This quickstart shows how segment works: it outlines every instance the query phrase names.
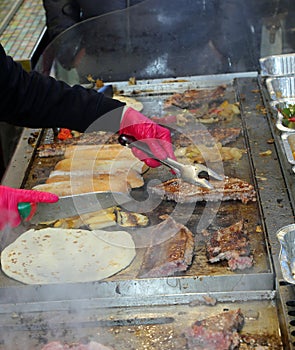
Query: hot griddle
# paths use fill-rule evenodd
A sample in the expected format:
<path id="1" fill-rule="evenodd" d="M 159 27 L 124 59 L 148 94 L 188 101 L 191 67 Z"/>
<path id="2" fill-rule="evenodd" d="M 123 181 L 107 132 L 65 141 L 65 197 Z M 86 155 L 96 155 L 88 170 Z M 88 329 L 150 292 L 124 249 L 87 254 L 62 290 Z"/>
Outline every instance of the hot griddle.
<path id="1" fill-rule="evenodd" d="M 244 331 L 254 337 L 265 333 L 273 342 L 270 348 L 286 348 L 288 333 L 284 317 L 277 317 L 282 305 L 276 285 L 281 273 L 277 259 L 279 250 L 275 235 L 276 230 L 289 222 L 292 212 L 277 156 L 275 144 L 269 141 L 272 137 L 256 77 L 250 74 L 236 76 L 231 74 L 219 76 L 192 77 L 181 80 L 156 80 L 140 82 L 134 87 L 125 82 L 112 83 L 123 93 L 143 101 L 145 115 L 161 115 L 163 101 L 172 93 L 192 88 L 211 88 L 223 84 L 227 85 L 228 97 L 231 102 L 240 101 L 241 116 L 221 127 L 241 126 L 243 134 L 231 145 L 247 149 L 241 161 L 225 165 L 225 174 L 240 177 L 256 186 L 258 201 L 245 204 L 237 202 L 222 202 L 216 214 L 212 216 L 209 228 L 226 226 L 238 219 L 246 218 L 248 226 L 252 229 L 250 237 L 255 263 L 252 269 L 231 272 L 224 263 L 211 265 L 206 262 L 204 239 L 200 231 L 209 224 L 200 219 L 205 210 L 215 212 L 214 204 L 198 203 L 188 221 L 186 205 L 176 207 L 174 202 L 162 202 L 154 213 L 149 213 L 151 224 L 159 223 L 159 215 L 173 213 L 180 222 L 184 221 L 195 235 L 196 253 L 193 263 L 187 272 L 171 277 L 140 279 L 138 273 L 141 267 L 144 249 L 139 249 L 135 260 L 127 269 L 105 281 L 73 285 L 35 286 L 25 286 L 1 274 L 0 279 L 1 306 L 4 320 L 0 328 L 2 343 L 29 341 L 34 348 L 39 349 L 42 343 L 57 337 L 61 342 L 82 339 L 98 340 L 103 333 L 108 343 L 116 348 L 186 349 L 181 331 L 203 313 L 208 315 L 225 308 L 241 307 L 245 313 L 254 310 L 256 321 L 247 322 Z M 46 177 L 58 159 L 40 159 L 36 150 L 39 145 L 50 140 L 51 130 L 37 131 L 33 145 L 27 146 L 29 130 L 25 130 L 20 142 L 31 151 L 29 159 L 22 167 L 16 167 L 18 175 L 9 176 L 15 169 L 10 167 L 4 180 L 5 184 L 12 185 L 11 181 L 20 182 L 22 187 L 29 188 Z M 158 177 L 169 176 L 166 169 L 154 169 L 145 174 L 145 181 Z M 216 298 L 216 306 L 204 305 L 204 295 Z M 20 144 L 11 165 L 16 164 L 22 148 Z M 270 156 L 260 155 L 269 148 L 273 151 Z M 72 309 L 76 317 L 68 317 Z M 154 316 L 147 316 L 148 312 L 154 312 Z M 135 231 L 129 230 L 132 235 L 136 235 Z M 139 197 L 145 193 L 136 192 Z"/>
<path id="2" fill-rule="evenodd" d="M 270 349 L 282 349 L 282 344 L 276 320 L 277 312 L 275 305 L 270 300 L 246 302 L 224 303 L 213 306 L 199 305 L 194 301 L 186 305 L 181 304 L 169 306 L 132 307 L 123 309 L 100 308 L 80 309 L 81 305 L 77 302 L 71 310 L 61 311 L 31 312 L 14 312 L 1 318 L 0 335 L 7 333 L 5 347 L 0 345 L 0 349 L 10 349 L 19 350 L 40 349 L 44 343 L 58 339 L 70 343 L 95 341 L 112 346 L 116 349 L 122 349 L 183 350 L 187 349 L 184 333 L 195 321 L 224 311 L 241 309 L 245 317 L 245 325 L 242 332 L 242 340 L 241 349 L 248 349 L 256 345 L 266 346 Z"/>

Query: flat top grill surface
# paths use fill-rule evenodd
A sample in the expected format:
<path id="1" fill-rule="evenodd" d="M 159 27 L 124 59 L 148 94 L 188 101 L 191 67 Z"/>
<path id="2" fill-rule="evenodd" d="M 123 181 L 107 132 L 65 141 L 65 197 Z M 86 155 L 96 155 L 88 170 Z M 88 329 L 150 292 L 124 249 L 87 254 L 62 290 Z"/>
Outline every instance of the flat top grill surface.
<path id="1" fill-rule="evenodd" d="M 197 203 L 194 210 L 191 206 L 176 204 L 170 201 L 163 201 L 154 211 L 146 213 L 149 217 L 152 226 L 160 222 L 159 217 L 164 214 L 173 215 L 175 220 L 185 224 L 193 233 L 195 237 L 195 257 L 192 265 L 186 273 L 181 273 L 180 276 L 236 276 L 240 274 L 249 275 L 264 273 L 269 274 L 271 280 L 272 273 L 265 241 L 265 234 L 262 228 L 263 223 L 259 211 L 259 203 L 253 202 L 243 204 L 238 201 L 233 201 L 218 203 Z M 255 265 L 250 269 L 233 272 L 228 269 L 226 262 L 211 264 L 207 262 L 205 246 L 205 237 L 201 235 L 202 230 L 207 228 L 216 229 L 230 225 L 241 219 L 245 219 L 249 233 L 251 248 L 254 253 Z M 199 88 L 199 83 L 188 79 L 187 82 L 175 83 L 155 83 L 130 87 L 128 85 L 118 86 L 119 90 L 130 95 L 130 90 L 136 93 L 134 97 L 143 102 L 144 108 L 142 112 L 148 116 L 167 114 L 163 109 L 164 101 L 174 92 L 181 92 L 187 89 Z M 25 184 L 25 188 L 30 188 L 39 183 L 44 183 L 49 173 L 63 156 L 44 158 L 38 158 L 38 151 L 29 170 Z M 223 162 L 225 174 L 232 177 L 238 177 L 253 184 L 249 153 L 245 153 L 240 161 Z M 243 130 L 237 141 L 233 142 L 227 146 L 248 150 L 245 137 L 247 136 L 242 124 L 243 112 L 241 116 L 236 116 L 230 121 L 220 122 L 206 125 L 209 131 L 213 128 L 239 127 Z M 138 249 L 136 258 L 128 268 L 108 280 L 132 279 L 137 278 L 143 261 L 144 249 Z M 156 169 L 150 169 L 144 176 L 146 183 L 154 179 L 166 180 L 173 176 L 164 166 Z M 237 101 L 235 88 L 231 80 L 226 86 L 225 96 L 220 99 L 219 103 L 226 100 L 232 103 Z M 181 132 L 185 135 L 194 125 L 189 124 L 182 127 L 172 131 L 172 135 L 177 137 L 177 133 Z M 46 130 L 40 144 L 52 142 L 52 130 Z M 146 195 L 146 188 L 134 190 L 134 195 L 141 201 Z M 129 231 L 136 241 L 140 231 L 133 229 Z M 2 273 L 1 278 L 10 286 L 11 282 Z M 220 82 L 213 81 L 208 88 L 216 87 Z M 215 164 L 210 162 L 210 167 L 214 168 Z M 187 211 L 192 214 L 188 216 Z"/>
<path id="2" fill-rule="evenodd" d="M 56 340 L 70 344 L 80 341 L 86 343 L 92 340 L 119 349 L 148 349 L 157 350 L 168 349 L 183 350 L 188 349 L 184 333 L 194 322 L 219 313 L 240 308 L 245 318 L 245 323 L 241 333 L 242 342 L 240 349 L 249 349 L 259 346 L 264 346 L 269 349 L 282 349 L 282 344 L 276 319 L 277 315 L 275 306 L 271 300 L 251 302 L 237 302 L 233 304 L 225 304 L 221 303 L 214 306 L 193 304 L 187 305 L 176 305 L 164 307 L 128 308 L 121 310 L 96 309 L 80 310 L 78 304 L 72 310 L 40 313 L 14 313 L 1 316 L 0 333 L 0 349 L 11 350 L 41 349 L 43 344 Z"/>
<path id="3" fill-rule="evenodd" d="M 236 176 L 256 185 L 258 202 L 251 202 L 245 205 L 239 202 L 223 202 L 216 211 L 214 204 L 198 203 L 187 222 L 185 205 L 179 207 L 174 218 L 186 224 L 195 235 L 195 256 L 192 266 L 185 272 L 173 277 L 163 278 L 139 279 L 138 272 L 142 265 L 144 250 L 138 250 L 136 258 L 130 267 L 118 274 L 100 283 L 84 284 L 71 289 L 71 293 L 66 285 L 57 286 L 50 290 L 47 286 L 25 286 L 0 274 L 3 312 L 3 324 L 0 326 L 3 350 L 10 341 L 14 350 L 25 340 L 29 342 L 28 349 L 39 349 L 41 344 L 57 339 L 66 342 L 95 340 L 100 342 L 103 333 L 109 345 L 120 344 L 119 348 L 150 349 L 186 349 L 186 344 L 181 331 L 197 317 L 204 314 L 214 314 L 216 310 L 239 308 L 246 314 L 247 321 L 242 333 L 249 338 L 241 343 L 241 348 L 250 349 L 252 336 L 261 345 L 273 349 L 283 348 L 281 335 L 286 333 L 285 324 L 280 322 L 278 315 L 279 305 L 275 298 L 275 276 L 272 265 L 273 260 L 276 276 L 280 279 L 280 272 L 276 257 L 279 252 L 275 236 L 276 229 L 290 220 L 290 208 L 281 178 L 274 145 L 269 141 L 271 137 L 263 110 L 259 91 L 255 77 L 235 80 L 226 78 L 230 101 L 239 101 L 241 109 L 241 116 L 236 117 L 233 123 L 223 123 L 220 127 L 241 126 L 242 133 L 238 140 L 230 145 L 246 149 L 247 153 L 237 162 L 225 163 L 225 173 L 230 176 Z M 204 226 L 212 229 L 226 226 L 244 217 L 250 230 L 250 240 L 255 262 L 253 268 L 241 271 L 231 272 L 225 263 L 208 264 L 205 253 L 205 240 L 201 233 Z M 158 82 L 151 82 L 144 86 L 137 86 L 135 96 L 134 88 L 127 85 L 119 86 L 119 90 L 144 102 L 145 108 L 142 112 L 147 115 L 161 115 L 162 101 L 173 92 L 196 87 L 210 87 L 225 83 L 221 77 L 212 77 L 200 82 L 193 79 L 185 83 L 162 84 Z M 35 184 L 43 181 L 60 157 L 44 159 L 38 157 L 37 151 L 31 162 L 23 181 L 24 188 L 31 188 Z M 154 213 L 148 213 L 152 225 L 158 223 L 160 214 L 169 214 L 175 211 L 175 202 L 162 202 Z M 166 169 L 156 169 L 147 172 L 144 176 L 146 181 L 155 178 L 167 179 L 171 174 Z M 200 300 L 203 294 L 223 302 L 212 306 L 204 305 Z M 41 144 L 52 141 L 52 130 L 47 130 L 42 134 Z M 200 220 L 205 210 L 213 213 L 213 220 L 205 223 Z M 82 296 L 85 302 L 77 314 L 74 305 Z M 70 308 L 60 308 L 64 300 L 72 300 Z M 98 311 L 89 301 L 98 297 Z M 260 155 L 270 148 L 273 152 L 270 156 Z M 167 313 L 158 305 L 162 304 L 167 305 Z M 110 307 L 110 315 L 105 311 L 104 307 Z M 143 193 L 137 190 L 135 195 L 140 197 Z M 7 332 L 7 326 L 11 329 L 14 336 Z M 29 311 L 32 307 L 36 309 L 32 315 Z M 129 230 L 132 235 L 137 234 L 133 230 Z M 88 311 L 91 306 L 94 314 Z M 271 245 L 272 255 L 268 252 Z M 192 303 L 195 295 L 197 302 Z M 72 310 L 76 316 L 72 318 Z"/>

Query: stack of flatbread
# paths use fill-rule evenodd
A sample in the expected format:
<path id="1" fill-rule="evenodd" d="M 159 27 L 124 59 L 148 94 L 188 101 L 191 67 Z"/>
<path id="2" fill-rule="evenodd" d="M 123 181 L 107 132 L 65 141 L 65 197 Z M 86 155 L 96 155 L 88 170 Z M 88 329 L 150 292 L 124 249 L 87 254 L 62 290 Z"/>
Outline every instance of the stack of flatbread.
<path id="1" fill-rule="evenodd" d="M 91 231 L 76 229 L 68 229 L 46 228 L 47 229 L 36 230 L 32 229 L 24 233 L 1 252 L 1 264 L 3 272 L 10 277 L 26 284 L 74 283 L 96 281 L 106 278 L 113 275 L 126 268 L 133 260 L 136 254 L 134 242 L 130 234 L 124 231 L 111 232 L 99 230 Z"/>
<path id="2" fill-rule="evenodd" d="M 129 148 L 116 144 L 103 144 L 101 145 L 68 145 L 65 150 L 64 159 L 58 162 L 46 181 L 46 183 L 33 187 L 37 190 L 51 192 L 61 196 L 91 192 L 95 191 L 107 191 L 128 193 L 131 188 L 137 188 L 143 186 L 144 182 L 142 176 L 144 163 L 137 159 L 133 154 Z"/>

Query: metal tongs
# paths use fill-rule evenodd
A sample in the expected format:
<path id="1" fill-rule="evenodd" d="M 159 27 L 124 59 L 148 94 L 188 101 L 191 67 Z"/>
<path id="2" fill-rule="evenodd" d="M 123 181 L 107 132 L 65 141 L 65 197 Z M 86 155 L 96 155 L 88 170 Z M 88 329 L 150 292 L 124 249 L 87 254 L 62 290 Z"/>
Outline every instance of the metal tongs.
<path id="1" fill-rule="evenodd" d="M 212 178 L 222 181 L 225 178 L 212 170 L 201 164 L 191 165 L 186 165 L 178 162 L 170 158 L 168 158 L 161 160 L 155 157 L 150 150 L 147 144 L 143 142 L 137 140 L 131 136 L 123 134 L 119 136 L 119 143 L 124 146 L 130 147 L 135 147 L 144 152 L 151 158 L 155 159 L 176 172 L 177 176 L 181 177 L 185 181 L 195 185 L 210 189 L 214 188 L 212 184 L 210 184 L 209 179 Z"/>

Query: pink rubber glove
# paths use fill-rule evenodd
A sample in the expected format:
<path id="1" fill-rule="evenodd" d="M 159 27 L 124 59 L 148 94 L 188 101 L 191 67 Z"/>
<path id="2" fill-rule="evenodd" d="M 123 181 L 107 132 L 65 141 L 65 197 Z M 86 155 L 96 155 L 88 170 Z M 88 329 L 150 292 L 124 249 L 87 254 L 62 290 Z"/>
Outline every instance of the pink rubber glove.
<path id="1" fill-rule="evenodd" d="M 149 147 L 152 153 L 159 159 L 164 159 L 168 157 L 176 160 L 172 146 L 171 135 L 169 130 L 157 124 L 139 112 L 129 107 L 124 112 L 121 120 L 120 129 L 119 133 L 129 135 L 134 137 L 138 140 L 145 142 Z M 134 147 L 133 146 L 132 151 L 135 156 L 146 163 L 149 167 L 156 167 L 161 165 L 161 163 L 155 160 L 150 158 L 143 152 Z"/>
<path id="2" fill-rule="evenodd" d="M 58 201 L 58 196 L 51 193 L 32 190 L 16 189 L 4 186 L 0 186 L 0 230 L 4 229 L 7 224 L 11 227 L 15 227 L 19 225 L 21 221 L 21 218 L 18 211 L 18 203 L 22 202 L 35 203 L 42 202 L 49 203 L 53 203 Z"/>

